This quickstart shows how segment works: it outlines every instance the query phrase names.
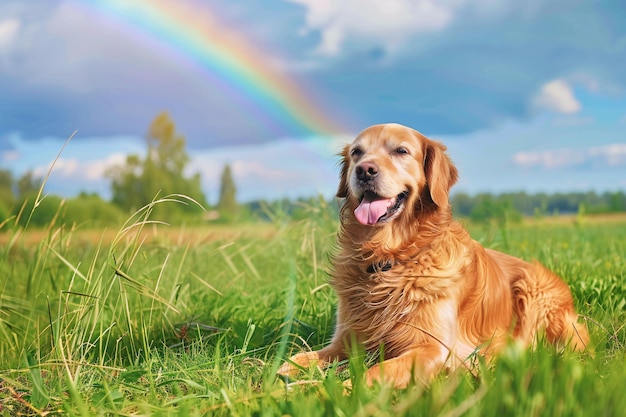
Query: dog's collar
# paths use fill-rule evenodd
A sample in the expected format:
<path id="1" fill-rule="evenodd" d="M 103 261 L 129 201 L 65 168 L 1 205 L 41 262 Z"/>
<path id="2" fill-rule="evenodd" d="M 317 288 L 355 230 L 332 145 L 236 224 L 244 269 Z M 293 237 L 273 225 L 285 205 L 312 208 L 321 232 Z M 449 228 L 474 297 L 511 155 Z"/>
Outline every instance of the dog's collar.
<path id="1" fill-rule="evenodd" d="M 372 274 L 376 272 L 384 272 L 388 271 L 393 267 L 393 263 L 390 261 L 379 261 L 381 262 L 376 262 L 370 265 L 367 269 L 367 273 Z"/>

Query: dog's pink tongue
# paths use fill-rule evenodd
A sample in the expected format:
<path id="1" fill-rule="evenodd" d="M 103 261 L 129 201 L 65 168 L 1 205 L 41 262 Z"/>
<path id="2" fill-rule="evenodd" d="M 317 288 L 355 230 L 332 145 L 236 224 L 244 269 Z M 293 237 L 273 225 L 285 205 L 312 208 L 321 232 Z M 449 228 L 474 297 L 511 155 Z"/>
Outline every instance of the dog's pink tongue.
<path id="1" fill-rule="evenodd" d="M 368 225 L 373 225 L 386 213 L 389 206 L 393 203 L 393 199 L 377 199 L 371 200 L 366 197 L 364 197 L 359 206 L 355 209 L 354 213 L 357 219 L 361 224 Z"/>

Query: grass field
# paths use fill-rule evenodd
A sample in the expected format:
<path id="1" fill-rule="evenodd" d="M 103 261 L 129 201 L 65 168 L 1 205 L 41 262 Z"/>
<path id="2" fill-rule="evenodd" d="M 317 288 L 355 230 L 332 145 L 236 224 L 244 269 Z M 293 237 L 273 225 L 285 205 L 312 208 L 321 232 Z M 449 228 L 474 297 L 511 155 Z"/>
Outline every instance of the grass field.
<path id="1" fill-rule="evenodd" d="M 0 415 L 110 415 L 405 416 L 557 416 L 561 415 L 602 416 L 626 415 L 626 219 L 618 218 L 578 222 L 546 219 L 509 227 L 469 226 L 474 237 L 485 245 L 528 259 L 538 259 L 561 275 L 570 283 L 579 312 L 586 318 L 592 338 L 590 352 L 572 354 L 541 345 L 534 351 L 507 350 L 495 364 L 479 364 L 476 374 L 462 373 L 439 377 L 428 389 L 418 386 L 399 391 L 379 386 L 368 388 L 359 383 L 364 361 L 358 350 L 350 365 L 324 370 L 312 369 L 300 381 L 287 385 L 273 376 L 284 357 L 306 345 L 312 348 L 322 346 L 332 333 L 335 297 L 327 281 L 328 257 L 335 241 L 336 221 L 322 203 L 310 208 L 310 220 L 296 224 L 278 219 L 274 224 L 194 228 L 175 228 L 153 223 L 144 211 L 117 230 L 90 230 L 85 227 L 61 228 L 51 224 L 47 230 L 19 232 L 6 223 L 0 231 Z M 353 379 L 353 391 L 344 393 L 343 380 Z"/>

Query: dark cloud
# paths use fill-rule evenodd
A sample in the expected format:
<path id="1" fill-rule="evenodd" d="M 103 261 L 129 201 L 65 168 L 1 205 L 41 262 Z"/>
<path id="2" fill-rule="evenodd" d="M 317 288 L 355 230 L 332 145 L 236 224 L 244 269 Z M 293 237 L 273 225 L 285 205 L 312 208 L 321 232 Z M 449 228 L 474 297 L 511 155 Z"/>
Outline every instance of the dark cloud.
<path id="1" fill-rule="evenodd" d="M 335 101 L 357 113 L 365 124 L 382 121 L 393 120 L 413 125 L 434 134 L 459 134 L 489 127 L 508 119 L 523 121 L 533 115 L 532 99 L 544 84 L 556 78 L 572 79 L 572 83 L 589 76 L 600 84 L 626 86 L 626 32 L 626 14 L 614 13 L 623 5 L 614 3 L 612 8 L 602 9 L 578 2 L 575 6 L 544 10 L 542 14 L 523 16 L 508 14 L 497 19 L 481 17 L 454 25 L 442 33 L 416 35 L 420 46 L 413 51 L 408 47 L 388 62 L 380 63 L 359 59 L 359 50 L 337 63 L 318 75 L 317 83 L 329 86 Z"/>
<path id="2" fill-rule="evenodd" d="M 275 1 L 267 3 L 212 2 L 230 27 L 240 27 L 263 47 L 282 52 L 284 65 L 315 92 L 314 101 L 327 113 L 342 121 L 348 130 L 357 131 L 368 124 L 391 121 L 412 125 L 431 135 L 461 134 L 493 126 L 505 120 L 524 120 L 532 115 L 532 98 L 546 82 L 559 78 L 578 80 L 586 78 L 624 90 L 626 79 L 626 3 L 617 0 L 599 2 L 534 2 L 523 11 L 511 6 L 490 14 L 462 10 L 452 24 L 440 30 L 415 34 L 393 51 L 384 41 L 347 39 L 340 55 L 320 56 L 313 52 L 321 34 L 315 30 L 303 31 L 305 10 L 302 6 Z M 197 67 L 176 59 L 176 51 L 164 52 L 108 23 L 73 10 L 70 3 L 33 2 L 28 8 L 23 2 L 6 2 L 1 15 L 21 20 L 20 37 L 11 48 L 0 52 L 0 138 L 14 132 L 31 141 L 46 136 L 66 137 L 75 130 L 92 137 L 125 134 L 143 135 L 151 119 L 160 111 L 168 109 L 193 148 L 204 148 L 224 145 L 260 143 L 281 137 L 306 133 L 296 127 L 282 125 L 269 119 L 243 96 L 237 97 L 230 88 Z"/>

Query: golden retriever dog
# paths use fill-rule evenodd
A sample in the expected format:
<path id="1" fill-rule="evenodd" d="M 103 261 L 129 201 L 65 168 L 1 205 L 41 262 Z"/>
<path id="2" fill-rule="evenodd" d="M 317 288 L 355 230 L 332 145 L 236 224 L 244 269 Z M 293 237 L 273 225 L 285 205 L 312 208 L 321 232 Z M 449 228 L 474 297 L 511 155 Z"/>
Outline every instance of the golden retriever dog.
<path id="1" fill-rule="evenodd" d="M 298 353 L 280 367 L 278 375 L 295 377 L 300 369 L 314 365 L 325 366 L 333 361 L 346 359 L 352 342 L 356 341 L 369 352 L 376 352 L 382 347 L 384 358 L 365 373 L 367 384 L 379 381 L 405 388 L 412 380 L 427 383 L 440 372 L 464 366 L 475 352 L 489 358 L 513 341 L 526 346 L 535 344 L 540 333 L 551 343 L 570 346 L 574 350 L 584 350 L 589 340 L 585 325 L 579 323 L 569 288 L 559 277 L 538 263 L 530 263 L 500 252 L 484 248 L 470 236 L 460 223 L 453 220 L 448 197 L 450 189 L 457 179 L 457 170 L 447 155 L 445 146 L 399 124 L 383 124 L 367 128 L 344 150 L 337 196 L 343 200 L 340 216 L 341 226 L 338 235 L 338 251 L 333 260 L 331 283 L 338 296 L 335 333 L 329 345 L 319 351 Z"/>

